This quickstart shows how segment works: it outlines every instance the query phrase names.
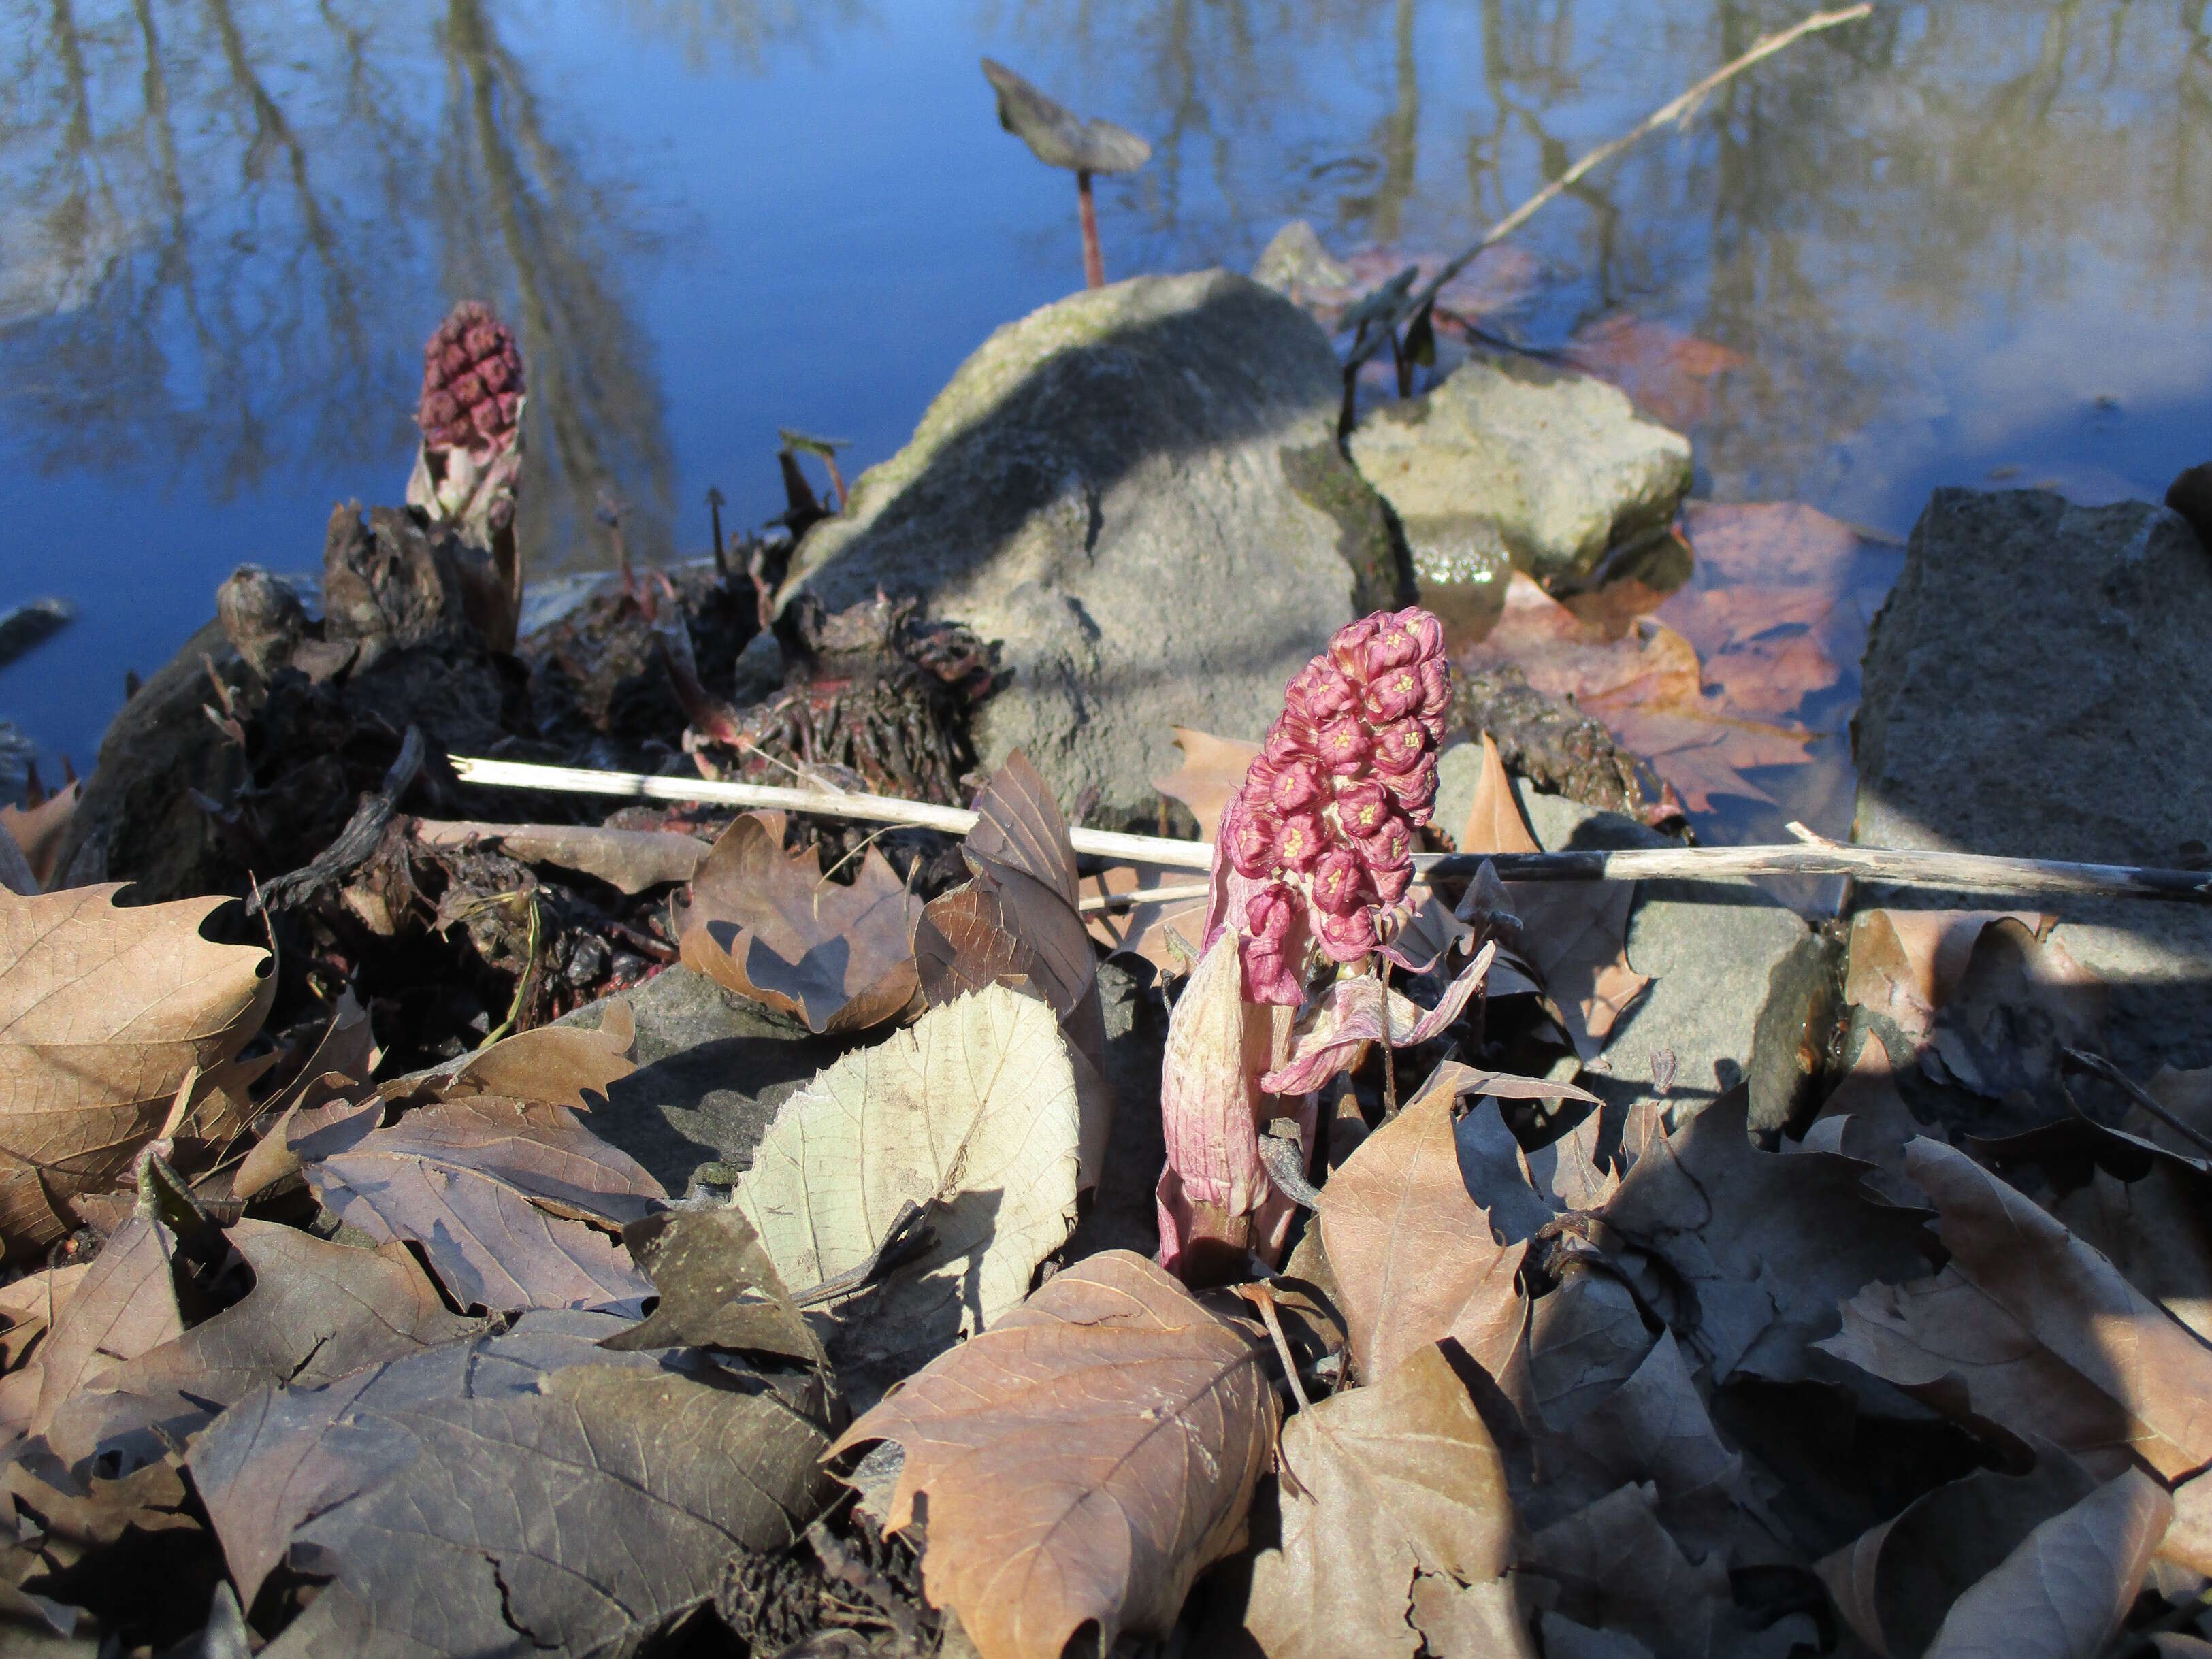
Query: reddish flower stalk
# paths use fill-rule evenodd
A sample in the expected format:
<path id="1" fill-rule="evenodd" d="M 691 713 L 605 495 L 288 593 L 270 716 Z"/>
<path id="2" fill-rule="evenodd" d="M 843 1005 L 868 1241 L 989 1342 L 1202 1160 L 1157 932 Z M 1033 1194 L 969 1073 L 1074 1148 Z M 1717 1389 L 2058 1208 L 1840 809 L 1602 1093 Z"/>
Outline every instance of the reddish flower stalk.
<path id="1" fill-rule="evenodd" d="M 464 301 L 455 306 L 426 344 L 417 422 L 423 436 L 406 493 L 409 503 L 457 533 L 464 544 L 485 556 L 479 568 L 463 571 L 468 615 L 495 649 L 513 649 L 522 582 L 521 562 L 513 530 L 521 458 L 521 420 L 526 395 L 524 368 L 514 335 L 482 301 Z"/>

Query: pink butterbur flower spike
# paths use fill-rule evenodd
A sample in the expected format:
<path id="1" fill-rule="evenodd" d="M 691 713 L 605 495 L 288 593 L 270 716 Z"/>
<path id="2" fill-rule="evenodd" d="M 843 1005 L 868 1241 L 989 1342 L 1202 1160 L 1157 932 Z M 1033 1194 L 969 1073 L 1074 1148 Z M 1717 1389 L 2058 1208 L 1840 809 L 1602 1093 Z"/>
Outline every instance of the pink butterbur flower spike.
<path id="1" fill-rule="evenodd" d="M 1162 1263 L 1188 1278 L 1210 1279 L 1233 1273 L 1255 1252 L 1271 1259 L 1279 1250 L 1295 1204 L 1267 1176 L 1256 1142 L 1271 1118 L 1297 1118 L 1310 1150 L 1319 1087 L 1352 1067 L 1375 1040 L 1401 1047 L 1429 1039 L 1455 1018 L 1487 971 L 1486 954 L 1464 969 L 1437 1009 L 1424 1012 L 1385 986 L 1373 963 L 1407 921 L 1415 830 L 1431 821 L 1437 785 L 1436 750 L 1446 729 L 1452 684 L 1439 622 L 1417 607 L 1348 623 L 1288 684 L 1282 709 L 1221 821 L 1202 958 L 1171 1019 L 1162 1100 L 1169 1158 L 1159 1191 Z M 1312 999 L 1309 989 L 1329 963 L 1337 975 Z"/>

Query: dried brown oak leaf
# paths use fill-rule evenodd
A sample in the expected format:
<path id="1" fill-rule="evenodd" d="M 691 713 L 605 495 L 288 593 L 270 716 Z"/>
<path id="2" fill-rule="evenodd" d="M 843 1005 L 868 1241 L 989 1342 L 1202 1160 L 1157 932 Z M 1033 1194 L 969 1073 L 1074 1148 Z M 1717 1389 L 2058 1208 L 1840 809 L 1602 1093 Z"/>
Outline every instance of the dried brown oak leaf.
<path id="1" fill-rule="evenodd" d="M 733 1194 L 784 1285 L 799 1297 L 824 1282 L 870 1268 L 911 1206 L 922 1209 L 928 1241 L 866 1291 L 817 1318 L 849 1389 L 872 1373 L 879 1387 L 1022 1303 L 1039 1263 L 1066 1241 L 1077 1213 L 1080 1116 L 1070 1054 L 1051 1011 L 1038 1000 L 994 985 L 927 1013 L 879 1045 L 846 1055 L 782 1103 Z"/>
<path id="2" fill-rule="evenodd" d="M 1463 1382 L 1440 1347 L 1432 1344 L 1417 1351 L 1372 1385 L 1346 1390 L 1291 1417 L 1281 1437 L 1281 1546 L 1256 1557 L 1244 1625 L 1270 1659 L 1334 1659 L 1345 1654 L 1413 1656 L 1424 1644 L 1409 1618 L 1417 1569 L 1474 1585 L 1495 1580 L 1511 1562 L 1515 1524 L 1504 1463 Z"/>
<path id="3" fill-rule="evenodd" d="M 653 1291 L 610 1233 L 665 1203 L 666 1193 L 633 1158 L 592 1133 L 574 1113 L 556 1105 L 465 1095 L 404 1112 L 389 1127 L 357 1133 L 374 1120 L 375 1108 L 332 1126 L 331 1151 L 294 1135 L 307 1182 L 327 1208 L 379 1241 L 415 1242 L 460 1305 L 496 1311 L 535 1307 L 593 1307 L 638 1303 Z"/>
<path id="4" fill-rule="evenodd" d="M 547 1025 L 507 1037 L 471 1056 L 450 1073 L 437 1077 L 434 1091 L 438 1099 L 471 1094 L 490 1095 L 589 1111 L 596 1103 L 604 1105 L 611 1085 L 634 1073 L 635 1014 L 626 1001 L 608 1004 L 597 1027 Z"/>
<path id="5" fill-rule="evenodd" d="M 1714 1651 L 1715 1635 L 1729 1618 L 1730 1583 L 1724 1561 L 1714 1557 L 1692 1564 L 1659 1520 L 1656 1492 L 1649 1486 L 1629 1485 L 1534 1534 L 1520 1557 L 1524 1581 L 1549 1581 L 1556 1594 L 1542 1624 L 1547 1653 L 1571 1651 L 1572 1632 L 1554 1630 L 1555 1619 L 1632 1638 L 1657 1659 L 1705 1659 Z"/>
<path id="6" fill-rule="evenodd" d="M 107 1370 L 180 1337 L 185 1329 L 172 1269 L 176 1238 L 158 1220 L 135 1215 L 112 1236 L 58 1315 L 40 1351 L 37 1364 L 38 1390 L 24 1429 L 33 1435 L 45 1433 L 57 1413 L 74 1395 Z"/>
<path id="7" fill-rule="evenodd" d="M 1522 968 L 1545 991 L 1578 1054 L 1591 1059 L 1603 1048 L 1614 1025 L 1650 983 L 1650 977 L 1635 971 L 1628 961 L 1625 940 L 1637 893 L 1634 883 L 1505 883 L 1507 903 L 1522 925 L 1513 949 Z M 1477 854 L 1534 853 L 1541 850 L 1525 823 L 1495 742 L 1485 732 L 1483 769 L 1459 843 L 1461 852 Z"/>
<path id="8" fill-rule="evenodd" d="M 247 1218 L 228 1230 L 225 1237 L 253 1272 L 253 1288 L 243 1299 L 152 1349 L 100 1370 L 56 1410 L 46 1436 L 55 1454 L 72 1468 L 98 1452 L 112 1452 L 125 1468 L 160 1458 L 161 1441 L 179 1442 L 227 1407 L 268 1382 L 309 1386 L 474 1333 L 482 1324 L 450 1313 L 429 1278 L 404 1245 L 388 1244 L 374 1250 L 329 1243 L 294 1228 Z"/>
<path id="9" fill-rule="evenodd" d="M 329 1582 L 271 1650 L 295 1656 L 392 1656 L 460 1652 L 628 1653 L 659 1627 L 708 1601 L 724 1563 L 741 1547 L 768 1552 L 789 1546 L 819 1511 L 831 1487 L 817 1466 L 825 1437 L 770 1389 L 739 1389 L 686 1375 L 663 1355 L 611 1353 L 594 1345 L 623 1324 L 605 1314 L 544 1310 L 526 1313 L 510 1329 L 452 1342 L 313 1388 L 264 1388 L 230 1408 L 193 1442 L 187 1462 L 246 1606 L 273 1569 L 287 1562 Z"/>
<path id="10" fill-rule="evenodd" d="M 1747 1138 L 1746 1091 L 1730 1090 L 1680 1127 L 1648 1143 L 1603 1210 L 1602 1244 L 1717 1383 L 1742 1371 L 1782 1382 L 1802 1376 L 1808 1345 L 1835 1330 L 1838 1304 L 1876 1279 L 1904 1279 L 1925 1270 L 1923 1214 L 1875 1202 L 1862 1184 L 1868 1166 L 1830 1153 L 1765 1153 Z"/>
<path id="11" fill-rule="evenodd" d="M 1207 900 L 1202 897 L 1134 905 L 1127 910 L 1095 912 L 1088 921 L 1091 936 L 1115 953 L 1141 957 L 1165 972 L 1188 972 L 1195 962 L 1204 939 Z M 1217 738 L 1197 730 L 1176 727 L 1173 738 L 1183 758 L 1176 773 L 1152 781 L 1158 791 L 1188 807 L 1198 823 L 1201 840 L 1217 839 L 1221 817 L 1261 748 L 1257 744 Z M 1083 882 L 1085 896 L 1107 897 L 1191 882 L 1190 872 L 1116 865 Z"/>
<path id="12" fill-rule="evenodd" d="M 225 901 L 213 897 L 125 908 L 113 903 L 120 886 L 107 884 L 31 897 L 0 892 L 0 1235 L 11 1250 L 47 1243 L 70 1229 L 69 1197 L 111 1187 L 127 1172 L 138 1149 L 159 1133 L 179 1087 L 195 1067 L 207 1074 L 232 1059 L 257 1032 L 275 991 L 266 950 L 216 943 L 201 936 L 202 923 Z"/>
<path id="13" fill-rule="evenodd" d="M 910 940 L 923 902 L 905 888 L 878 849 L 869 848 L 848 886 L 827 879 L 813 849 L 784 849 L 781 812 L 741 815 L 721 836 L 700 866 L 678 914 L 681 960 L 727 988 L 799 1018 L 817 1035 L 854 1033 L 902 1016 L 917 1000 L 918 986 Z"/>
<path id="14" fill-rule="evenodd" d="M 1109 1650 L 1120 1633 L 1164 1635 L 1200 1571 L 1241 1545 L 1254 1486 L 1271 1453 L 1278 1419 L 1261 1351 L 1245 1333 L 1217 1318 L 1154 1262 L 1125 1251 L 1108 1251 L 1071 1266 L 983 1334 L 940 1357 L 848 1429 L 832 1452 L 876 1441 L 896 1441 L 905 1452 L 887 1529 L 899 1531 L 915 1522 L 917 1498 L 927 1498 L 923 1580 L 931 1601 L 954 1608 L 983 1659 L 1057 1659 L 1079 1626 L 1096 1621 L 1098 1650 Z"/>
<path id="15" fill-rule="evenodd" d="M 2173 1502 L 2163 1486 L 2139 1469 L 2129 1469 L 2068 1510 L 2039 1524 L 1996 1569 L 1958 1599 L 1926 1653 L 1926 1659 L 2098 1659 L 2136 1601 L 2146 1569 L 2172 1516 Z"/>
<path id="16" fill-rule="evenodd" d="M 1340 1291 L 1356 1370 L 1364 1378 L 1381 1378 L 1429 1345 L 1450 1336 L 1494 1375 L 1522 1335 L 1524 1306 L 1517 1279 L 1528 1245 L 1500 1243 L 1464 1183 L 1456 1152 L 1453 1106 L 1468 1067 L 1449 1068 L 1395 1118 L 1367 1139 L 1322 1188 L 1317 1210 L 1322 1239 Z"/>
<path id="17" fill-rule="evenodd" d="M 2133 1454 L 2171 1481 L 2212 1463 L 2212 1349 L 2127 1282 L 2112 1265 L 2020 1193 L 1958 1151 L 1923 1137 L 1905 1148 L 1905 1172 L 1936 1206 L 1948 1262 L 1939 1275 L 1902 1285 L 1873 1285 L 1843 1305 L 1843 1328 L 1820 1347 L 1915 1394 L 1951 1415 L 1979 1418 L 2022 1437 L 2043 1436 L 2083 1459 L 2098 1473 L 2114 1473 Z"/>

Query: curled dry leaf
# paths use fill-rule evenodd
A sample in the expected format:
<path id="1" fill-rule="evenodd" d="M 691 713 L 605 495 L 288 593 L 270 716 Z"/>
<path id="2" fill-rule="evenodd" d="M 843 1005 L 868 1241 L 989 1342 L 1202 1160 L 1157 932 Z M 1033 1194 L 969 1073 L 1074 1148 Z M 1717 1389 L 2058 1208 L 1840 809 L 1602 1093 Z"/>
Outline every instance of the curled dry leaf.
<path id="1" fill-rule="evenodd" d="M 1868 1166 L 1829 1153 L 1765 1153 L 1748 1139 L 1746 1091 L 1731 1090 L 1678 1128 L 1649 1141 L 1601 1212 L 1608 1252 L 1628 1270 L 1641 1295 L 1720 1382 L 1742 1370 L 1781 1382 L 1803 1375 L 1806 1346 L 1835 1330 L 1837 1304 L 1878 1279 L 1902 1279 L 1926 1268 L 1922 1214 L 1875 1201 L 1862 1184 Z"/>
<path id="2" fill-rule="evenodd" d="M 668 830 L 634 830 L 600 826 L 526 824 L 416 820 L 410 831 L 416 842 L 440 847 L 493 846 L 526 864 L 541 864 L 590 876 L 629 896 L 656 886 L 690 881 L 709 850 L 708 843 L 696 836 Z"/>
<path id="3" fill-rule="evenodd" d="M 1961 1594 L 1997 1569 L 2037 1527 L 2090 1495 L 2097 1485 L 2069 1455 L 2047 1445 L 2030 1472 L 2018 1476 L 1981 1469 L 1921 1496 L 1899 1514 L 1817 1564 L 1841 1615 L 1857 1636 L 1884 1659 L 1921 1659 Z"/>
<path id="4" fill-rule="evenodd" d="M 22 808 L 0 805 L 0 830 L 4 830 L 21 852 L 38 890 L 52 888 L 59 872 L 58 863 L 82 793 L 82 782 L 74 779 L 36 805 Z"/>
<path id="5" fill-rule="evenodd" d="M 828 1483 L 817 1465 L 825 1438 L 771 1389 L 745 1391 L 693 1379 L 653 1355 L 611 1353 L 594 1345 L 621 1325 L 604 1314 L 534 1311 L 505 1331 L 471 1336 L 314 1388 L 264 1388 L 230 1408 L 194 1442 L 187 1461 L 246 1606 L 270 1572 L 286 1561 L 329 1582 L 281 1639 L 282 1651 L 301 1654 L 540 1651 L 575 1654 L 629 1651 L 656 1629 L 706 1601 L 724 1564 L 739 1547 L 767 1551 L 789 1546 L 824 1504 Z"/>
<path id="6" fill-rule="evenodd" d="M 539 1307 L 593 1307 L 638 1303 L 653 1291 L 607 1232 L 642 1216 L 667 1199 L 659 1183 L 629 1156 L 592 1134 L 573 1113 L 556 1105 L 465 1095 L 409 1111 L 388 1127 L 373 1128 L 378 1105 L 348 1111 L 319 1135 L 301 1139 L 306 1116 L 294 1119 L 291 1144 L 308 1182 L 327 1208 L 379 1241 L 416 1243 L 459 1304 L 496 1310 Z"/>
<path id="7" fill-rule="evenodd" d="M 1984 928 L 2008 916 L 2039 937 L 2047 930 L 2048 919 L 2024 912 L 1896 910 L 1864 909 L 1852 916 L 1844 1000 L 1894 1024 L 1902 1035 L 1916 1042 L 1925 1039 L 1936 1015 L 1957 989 Z"/>
<path id="8" fill-rule="evenodd" d="M 878 849 L 869 848 L 848 886 L 827 879 L 812 849 L 785 850 L 782 813 L 744 813 L 726 830 L 699 868 L 678 915 L 682 961 L 729 988 L 797 1017 L 817 1035 L 854 1033 L 906 1014 L 919 993 L 909 939 L 923 903 L 903 886 Z"/>
<path id="9" fill-rule="evenodd" d="M 1416 1571 L 1447 1575 L 1463 1585 L 1496 1580 L 1510 1563 L 1515 1527 L 1504 1463 L 1463 1382 L 1440 1347 L 1431 1344 L 1415 1352 L 1370 1386 L 1346 1390 L 1289 1419 L 1280 1441 L 1282 1544 L 1255 1559 L 1245 1626 L 1270 1659 L 1333 1659 L 1343 1655 L 1414 1656 L 1423 1643 L 1410 1619 Z"/>
<path id="10" fill-rule="evenodd" d="M 927 1498 L 923 1580 L 931 1601 L 952 1607 L 984 1659 L 1056 1659 L 1079 1626 L 1096 1620 L 1101 1651 L 1121 1633 L 1164 1635 L 1200 1573 L 1240 1544 L 1253 1489 L 1272 1449 L 1277 1413 L 1261 1348 L 1242 1331 L 1216 1318 L 1158 1266 L 1125 1251 L 1108 1251 L 1071 1266 L 983 1334 L 939 1358 L 848 1429 L 832 1452 L 876 1441 L 897 1441 L 906 1457 L 891 1503 L 890 1531 L 915 1522 L 917 1497 Z"/>
<path id="11" fill-rule="evenodd" d="M 38 1359 L 38 1394 L 24 1427 L 28 1433 L 44 1434 L 67 1401 L 107 1370 L 179 1338 L 185 1330 L 172 1269 L 177 1240 L 158 1220 L 135 1215 L 112 1235 L 56 1319 Z"/>
<path id="12" fill-rule="evenodd" d="M 2135 1602 L 2144 1573 L 2173 1513 L 2173 1501 L 2164 1488 L 2139 1469 L 2130 1469 L 2069 1508 L 2038 1526 L 1993 1572 L 1960 1596 L 1927 1651 L 1927 1659 L 2098 1659 Z"/>
<path id="13" fill-rule="evenodd" d="M 433 1092 L 439 1099 L 469 1094 L 489 1095 L 588 1111 L 605 1101 L 611 1085 L 634 1072 L 635 1015 L 628 1002 L 617 1000 L 607 1005 L 597 1028 L 562 1025 L 544 1026 L 506 1038 L 471 1055 L 450 1074 L 439 1078 Z"/>
<path id="14" fill-rule="evenodd" d="M 826 1355 L 789 1295 L 744 1212 L 733 1205 L 705 1209 L 659 1211 L 624 1228 L 623 1241 L 635 1261 L 651 1276 L 659 1303 L 643 1322 L 603 1340 L 602 1346 L 622 1352 L 690 1346 L 768 1354 L 826 1367 Z"/>
<path id="15" fill-rule="evenodd" d="M 1161 1263 L 1185 1278 L 1208 1276 L 1224 1258 L 1240 1269 L 1254 1237 L 1252 1218 L 1274 1192 L 1258 1152 L 1262 1099 L 1260 1080 L 1275 1049 L 1276 1012 L 1246 1001 L 1236 937 L 1225 931 L 1198 963 L 1171 1014 L 1164 1054 L 1161 1109 L 1167 1163 L 1158 1188 Z"/>
<path id="16" fill-rule="evenodd" d="M 1377 974 L 1340 974 L 1294 1027 L 1289 1056 L 1283 1065 L 1262 1076 L 1259 1085 L 1267 1092 L 1285 1096 L 1306 1093 L 1355 1068 L 1368 1043 L 1386 1041 L 1394 1048 L 1411 1047 L 1431 1041 L 1452 1024 L 1484 983 L 1496 951 L 1487 944 L 1452 981 L 1435 1007 L 1425 1010 L 1387 986 Z"/>
<path id="17" fill-rule="evenodd" d="M 120 887 L 106 884 L 28 898 L 0 892 L 0 1235 L 12 1249 L 43 1243 L 69 1231 L 68 1198 L 112 1186 L 165 1121 L 179 1087 L 194 1069 L 208 1074 L 232 1059 L 260 1027 L 276 985 L 264 949 L 215 943 L 201 936 L 202 923 L 224 900 L 210 898 L 125 908 L 113 903 Z"/>
<path id="18" fill-rule="evenodd" d="M 1613 1027 L 1651 981 L 1630 966 L 1626 951 L 1626 931 L 1637 895 L 1634 883 L 1505 883 L 1505 902 L 1521 924 L 1510 960 L 1545 991 L 1578 1054 L 1592 1059 L 1603 1048 Z M 1459 845 L 1465 853 L 1532 853 L 1542 850 L 1528 830 L 1495 742 L 1485 732 L 1483 769 Z M 1471 887 L 1463 911 L 1470 915 L 1476 891 Z"/>
<path id="19" fill-rule="evenodd" d="M 1905 1175 L 1936 1206 L 1948 1262 L 1939 1275 L 1902 1285 L 1874 1285 L 1843 1305 L 1843 1329 L 1820 1346 L 1920 1396 L 1948 1413 L 1991 1422 L 2021 1437 L 2045 1437 L 2103 1471 L 2117 1467 L 2130 1453 L 2171 1480 L 2212 1464 L 2212 1349 L 2132 1286 L 2108 1262 L 2021 1194 L 1954 1149 L 1920 1138 L 1905 1148 Z"/>
<path id="20" fill-rule="evenodd" d="M 879 1387 L 1020 1304 L 1042 1260 L 1065 1242 L 1076 1215 L 1080 1120 L 1073 1066 L 1051 1010 L 1035 1000 L 994 985 L 927 1014 L 878 1046 L 845 1056 L 782 1103 L 733 1195 L 783 1283 L 796 1295 L 872 1264 L 908 1206 L 922 1208 L 930 1231 L 927 1245 L 861 1295 L 821 1319 L 850 1389 L 865 1376 Z"/>

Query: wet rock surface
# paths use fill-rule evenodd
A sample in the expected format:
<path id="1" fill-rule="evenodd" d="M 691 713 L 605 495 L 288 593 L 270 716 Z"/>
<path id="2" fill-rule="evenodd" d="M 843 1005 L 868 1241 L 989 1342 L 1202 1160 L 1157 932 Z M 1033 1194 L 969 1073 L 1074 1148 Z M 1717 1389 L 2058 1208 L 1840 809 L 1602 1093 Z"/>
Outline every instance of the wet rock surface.
<path id="1" fill-rule="evenodd" d="M 1463 365 L 1431 392 L 1376 410 L 1351 438 L 1351 454 L 1361 473 L 1390 504 L 1404 528 L 1416 571 L 1424 580 L 1476 581 L 1515 564 L 1544 581 L 1576 580 L 1591 573 L 1608 552 L 1663 531 L 1692 483 L 1691 449 L 1686 438 L 1638 416 L 1626 394 L 1606 382 L 1529 360 L 1476 361 Z"/>
<path id="2" fill-rule="evenodd" d="M 2143 502 L 2079 507 L 2049 492 L 1939 490 L 1913 532 L 1904 573 L 1875 626 L 1854 738 L 1859 775 L 1854 839 L 1869 845 L 2111 863 L 2179 866 L 2201 855 L 2212 818 L 2212 558 L 2177 513 Z M 2052 940 L 2110 988 L 2109 1041 L 2115 1059 L 2132 1069 L 2212 1064 L 2212 913 L 2179 904 L 2039 900 L 2025 907 L 2062 915 Z M 1860 905 L 2004 907 L 2003 897 L 1887 893 L 1861 888 Z"/>
<path id="3" fill-rule="evenodd" d="M 955 374 L 901 453 L 856 480 L 848 513 L 815 526 L 796 551 L 782 604 L 806 591 L 833 610 L 885 592 L 924 595 L 930 615 L 962 620 L 986 641 L 1000 641 L 1007 682 L 977 714 L 976 747 L 987 769 L 1021 747 L 1063 801 L 1097 789 L 1099 821 L 1148 817 L 1156 805 L 1151 778 L 1176 769 L 1170 728 L 1192 725 L 1224 736 L 1257 738 L 1279 706 L 1282 684 L 1353 613 L 1402 599 L 1401 558 L 1381 505 L 1334 447 L 1340 381 L 1320 327 L 1287 301 L 1241 276 L 1217 272 L 1134 279 L 1062 301 L 1000 329 Z"/>

